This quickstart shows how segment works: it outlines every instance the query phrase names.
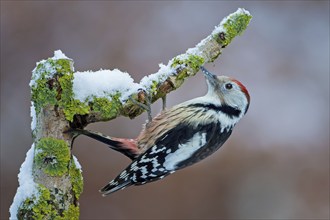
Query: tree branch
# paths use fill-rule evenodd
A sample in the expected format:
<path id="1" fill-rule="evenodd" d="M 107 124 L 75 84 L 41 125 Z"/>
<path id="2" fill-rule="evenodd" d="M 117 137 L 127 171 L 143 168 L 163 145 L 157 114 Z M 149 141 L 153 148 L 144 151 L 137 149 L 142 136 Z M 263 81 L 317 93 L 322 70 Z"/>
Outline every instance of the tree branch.
<path id="1" fill-rule="evenodd" d="M 247 27 L 252 17 L 245 9 L 239 9 L 234 13 L 228 16 L 214 29 L 212 33 L 193 48 L 188 49 L 185 53 L 177 56 L 170 60 L 167 65 L 161 64 L 158 72 L 143 78 L 139 84 L 133 82 L 129 75 L 118 70 L 91 72 L 74 72 L 73 61 L 59 51 L 55 51 L 54 57 L 39 62 L 33 71 L 31 83 L 32 101 L 32 127 L 34 142 L 26 157 L 25 161 L 21 167 L 19 177 L 19 187 L 10 210 L 12 219 L 79 219 L 79 207 L 78 200 L 83 188 L 83 181 L 80 166 L 77 160 L 71 153 L 71 147 L 74 137 L 67 131 L 71 128 L 81 128 L 92 122 L 109 121 L 121 115 L 133 118 L 142 113 L 142 109 L 127 97 L 131 97 L 141 103 L 146 103 L 146 96 L 150 97 L 151 103 L 163 97 L 168 93 L 180 87 L 186 78 L 195 75 L 199 70 L 200 66 L 213 61 L 220 55 L 222 51 L 236 36 L 241 34 Z M 96 79 L 100 74 L 108 78 Z M 85 89 L 88 83 L 91 88 Z M 126 82 L 119 82 L 118 78 Z"/>

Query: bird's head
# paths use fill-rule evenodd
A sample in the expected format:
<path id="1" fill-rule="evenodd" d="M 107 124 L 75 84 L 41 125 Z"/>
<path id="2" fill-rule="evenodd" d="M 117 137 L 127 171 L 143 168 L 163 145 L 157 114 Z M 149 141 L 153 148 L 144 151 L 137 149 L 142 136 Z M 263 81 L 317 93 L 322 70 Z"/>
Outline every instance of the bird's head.
<path id="1" fill-rule="evenodd" d="M 210 97 L 220 103 L 221 106 L 227 106 L 239 110 L 245 114 L 249 108 L 250 100 L 250 96 L 247 89 L 242 83 L 235 79 L 225 76 L 217 76 L 213 74 L 208 71 L 203 67 L 201 67 L 206 79 L 208 87 L 208 92 L 206 96 Z"/>

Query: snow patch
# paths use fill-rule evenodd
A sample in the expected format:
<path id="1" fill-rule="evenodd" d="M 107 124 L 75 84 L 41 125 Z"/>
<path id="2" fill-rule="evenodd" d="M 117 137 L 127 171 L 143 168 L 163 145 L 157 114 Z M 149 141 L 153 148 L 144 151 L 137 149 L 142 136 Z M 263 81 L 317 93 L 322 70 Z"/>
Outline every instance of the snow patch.
<path id="1" fill-rule="evenodd" d="M 60 50 L 56 50 L 55 52 L 54 50 L 54 55 L 52 59 L 56 59 L 54 60 L 59 59 L 70 59 Z"/>
<path id="2" fill-rule="evenodd" d="M 169 76 L 175 73 L 175 69 L 170 67 L 171 66 L 170 64 L 166 65 L 165 65 L 161 63 L 159 65 L 160 69 L 156 73 L 143 77 L 140 82 L 141 87 L 148 91 L 151 89 L 153 84 L 156 83 L 156 84 L 164 82 Z"/>
<path id="3" fill-rule="evenodd" d="M 22 203 L 23 202 L 28 198 L 29 198 L 33 196 L 39 197 L 38 196 L 37 184 L 34 182 L 32 172 L 34 154 L 34 150 L 35 148 L 33 143 L 30 149 L 26 154 L 26 156 L 25 160 L 21 166 L 19 175 L 18 176 L 19 187 L 18 188 L 12 204 L 10 207 L 10 219 L 17 219 L 17 213 L 18 209 Z"/>
<path id="4" fill-rule="evenodd" d="M 79 162 L 77 158 L 73 155 L 73 158 L 76 168 L 80 170 L 81 171 L 82 171 L 82 167 Z"/>
<path id="5" fill-rule="evenodd" d="M 138 91 L 142 87 L 138 84 L 133 82 L 133 80 L 130 75 L 126 72 L 122 72 L 118 69 L 110 70 L 104 70 L 100 70 L 95 72 L 90 71 L 78 72 L 74 72 L 73 87 L 74 97 L 82 102 L 91 101 L 95 97 L 99 98 L 104 97 L 109 98 L 109 96 L 117 92 L 121 93 L 121 101 L 127 100 L 129 96 Z"/>
<path id="6" fill-rule="evenodd" d="M 207 44 L 205 43 L 211 39 L 209 39 L 210 37 L 210 36 L 200 41 L 195 47 L 187 49 L 186 53 L 189 57 L 189 55 L 193 55 L 202 56 L 203 53 L 201 49 L 200 49 L 203 45 Z"/>
<path id="7" fill-rule="evenodd" d="M 35 102 L 31 101 L 30 113 L 31 119 L 32 117 L 31 124 L 31 130 L 33 131 L 36 127 L 37 120 L 36 117 L 36 113 L 34 105 L 34 103 Z"/>

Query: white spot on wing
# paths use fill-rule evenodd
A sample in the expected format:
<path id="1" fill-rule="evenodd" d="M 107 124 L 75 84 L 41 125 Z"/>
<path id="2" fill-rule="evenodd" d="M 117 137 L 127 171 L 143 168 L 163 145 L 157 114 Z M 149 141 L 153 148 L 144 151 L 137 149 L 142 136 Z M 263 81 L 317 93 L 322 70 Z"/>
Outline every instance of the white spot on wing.
<path id="1" fill-rule="evenodd" d="M 138 169 L 137 165 L 137 161 L 134 161 L 131 165 L 130 169 L 133 171 L 137 171 Z"/>
<path id="2" fill-rule="evenodd" d="M 167 148 L 165 146 L 161 148 L 158 149 L 158 146 L 156 145 L 152 147 L 151 150 L 150 154 L 155 154 L 159 152 L 163 151 Z"/>
<path id="3" fill-rule="evenodd" d="M 148 174 L 147 165 L 146 165 L 142 167 L 140 167 L 140 169 L 142 174 L 141 177 L 145 179 L 149 176 L 146 175 Z"/>
<path id="4" fill-rule="evenodd" d="M 132 181 L 134 182 L 138 181 L 136 179 L 136 174 L 134 173 L 132 177 Z"/>
<path id="5" fill-rule="evenodd" d="M 162 141 L 169 135 L 167 134 L 161 139 L 159 140 Z"/>
<path id="6" fill-rule="evenodd" d="M 128 174 L 125 169 L 120 175 L 120 178 L 124 179 Z"/>

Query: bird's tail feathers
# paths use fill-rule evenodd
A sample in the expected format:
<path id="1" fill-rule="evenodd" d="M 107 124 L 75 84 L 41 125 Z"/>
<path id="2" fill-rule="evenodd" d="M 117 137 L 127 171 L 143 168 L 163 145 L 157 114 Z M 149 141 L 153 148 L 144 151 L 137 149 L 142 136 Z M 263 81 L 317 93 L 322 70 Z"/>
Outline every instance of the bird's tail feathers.
<path id="1" fill-rule="evenodd" d="M 139 150 L 135 139 L 130 139 L 120 138 L 110 137 L 99 132 L 92 131 L 83 129 L 76 129 L 72 131 L 72 132 L 77 135 L 84 135 L 99 141 L 106 144 L 112 149 L 117 151 L 127 156 L 128 157 L 132 160 L 134 160 L 139 154 Z"/>
<path id="2" fill-rule="evenodd" d="M 99 191 L 101 194 L 102 192 L 102 196 L 106 196 L 110 194 L 119 190 L 121 190 L 133 184 L 129 179 L 128 181 L 120 182 L 118 182 L 112 181 L 101 189 Z"/>

